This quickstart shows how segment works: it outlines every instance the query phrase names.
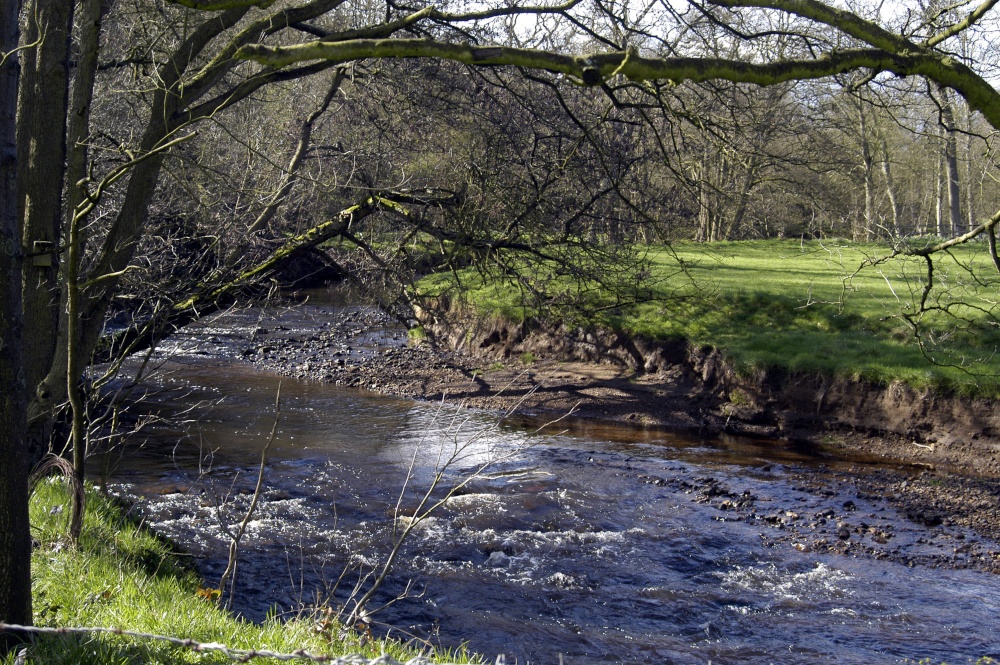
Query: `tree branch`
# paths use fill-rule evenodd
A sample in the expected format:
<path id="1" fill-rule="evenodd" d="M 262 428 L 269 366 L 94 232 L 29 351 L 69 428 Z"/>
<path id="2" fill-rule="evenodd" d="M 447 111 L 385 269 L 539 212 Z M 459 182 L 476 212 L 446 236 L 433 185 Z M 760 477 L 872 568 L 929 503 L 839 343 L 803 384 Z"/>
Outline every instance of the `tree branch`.
<path id="1" fill-rule="evenodd" d="M 905 250 L 904 254 L 915 256 L 925 256 L 942 251 L 969 241 L 985 232 L 990 233 L 1000 224 L 1000 211 L 998 211 L 987 221 L 968 232 L 964 234 L 940 243 L 922 248 Z"/>
<path id="2" fill-rule="evenodd" d="M 239 62 L 233 60 L 233 56 L 240 47 L 278 32 L 292 24 L 315 18 L 341 5 L 346 0 L 314 0 L 300 7 L 277 11 L 252 22 L 230 39 L 220 51 L 190 80 L 185 83 L 181 94 L 182 100 L 181 105 L 190 105 L 208 91 L 223 75 Z"/>
<path id="3" fill-rule="evenodd" d="M 274 0 L 168 0 L 171 4 L 175 4 L 192 9 L 207 11 L 215 11 L 242 8 L 246 9 L 251 7 L 266 8 L 273 4 Z"/>
<path id="4" fill-rule="evenodd" d="M 621 52 L 574 56 L 535 49 L 504 47 L 482 47 L 423 39 L 360 39 L 341 42 L 314 42 L 282 47 L 275 47 L 259 44 L 244 46 L 234 56 L 277 67 L 307 60 L 322 60 L 341 62 L 367 58 L 441 58 L 478 66 L 509 65 L 570 75 L 588 85 L 597 85 L 616 72 L 633 81 L 659 80 L 702 82 L 718 79 L 766 86 L 791 81 L 825 78 L 860 69 L 894 73 L 900 76 L 920 75 L 960 92 L 974 109 L 978 110 L 996 127 L 1000 128 L 1000 93 L 971 69 L 951 58 L 914 46 L 914 52 L 894 53 L 881 48 L 834 51 L 818 58 L 755 63 L 732 59 L 697 57 L 651 58 Z"/>
<path id="5" fill-rule="evenodd" d="M 962 21 L 927 39 L 923 44 L 926 47 L 930 48 L 968 29 L 977 22 L 996 5 L 999 0 L 983 0 L 985 1 L 974 10 Z"/>
<path id="6" fill-rule="evenodd" d="M 899 54 L 909 51 L 920 51 L 919 47 L 905 38 L 888 31 L 874 23 L 861 18 L 852 12 L 835 8 L 817 0 L 707 0 L 712 4 L 728 8 L 762 8 L 780 10 L 819 23 L 832 27 L 874 47 Z"/>

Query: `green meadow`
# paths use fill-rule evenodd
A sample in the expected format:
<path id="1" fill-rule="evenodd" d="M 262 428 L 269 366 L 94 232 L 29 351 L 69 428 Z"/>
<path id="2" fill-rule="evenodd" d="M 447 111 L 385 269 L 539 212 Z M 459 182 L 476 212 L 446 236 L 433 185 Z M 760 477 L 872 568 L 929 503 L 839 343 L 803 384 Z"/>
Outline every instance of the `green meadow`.
<path id="1" fill-rule="evenodd" d="M 927 265 L 922 257 L 894 256 L 886 245 L 850 243 L 842 240 L 816 241 L 768 240 L 703 244 L 689 243 L 640 249 L 648 265 L 638 284 L 646 291 L 638 303 L 622 304 L 598 284 L 569 283 L 556 267 L 546 276 L 537 264 L 532 266 L 537 283 L 545 283 L 544 297 L 526 298 L 523 281 L 489 279 L 471 271 L 430 276 L 421 282 L 418 289 L 426 295 L 450 294 L 486 313 L 517 319 L 530 318 L 569 319 L 580 316 L 558 303 L 590 304 L 586 322 L 653 339 L 685 339 L 696 345 L 709 345 L 722 350 L 738 372 L 748 375 L 771 367 L 800 373 L 815 372 L 885 383 L 903 381 L 916 387 L 983 396 L 1000 396 L 1000 329 L 997 324 L 999 276 L 984 244 L 969 244 L 935 256 L 929 291 Z"/>

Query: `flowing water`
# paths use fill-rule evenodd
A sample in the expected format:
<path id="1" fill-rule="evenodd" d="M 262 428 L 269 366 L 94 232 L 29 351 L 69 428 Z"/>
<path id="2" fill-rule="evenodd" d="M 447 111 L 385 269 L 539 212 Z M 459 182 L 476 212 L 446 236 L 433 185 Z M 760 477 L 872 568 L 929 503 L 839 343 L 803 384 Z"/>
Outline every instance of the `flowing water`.
<path id="1" fill-rule="evenodd" d="M 416 526 L 370 609 L 407 595 L 371 618 L 373 631 L 429 640 L 523 663 L 746 663 L 968 661 L 984 655 L 1000 656 L 1000 577 L 984 572 L 945 569 L 811 551 L 775 537 L 781 530 L 736 517 L 720 506 L 720 499 L 749 501 L 768 515 L 830 515 L 873 527 L 919 558 L 923 550 L 941 550 L 941 537 L 976 538 L 915 524 L 856 488 L 803 450 L 739 439 L 695 440 L 661 430 L 565 421 L 536 432 L 540 422 L 500 422 L 494 414 L 461 411 L 312 382 L 281 379 L 236 360 L 239 339 L 258 323 L 249 314 L 215 321 L 172 344 L 159 372 L 146 383 L 145 409 L 174 416 L 169 422 L 149 425 L 130 441 L 127 455 L 113 458 L 112 490 L 137 501 L 145 522 L 195 555 L 205 580 L 217 581 L 227 562 L 228 537 L 252 496 L 260 455 L 275 421 L 275 396 L 281 381 L 281 413 L 267 463 L 265 491 L 242 544 L 234 607 L 251 619 L 320 603 L 344 605 L 359 579 L 362 594 L 371 580 L 362 574 L 384 564 L 393 540 L 409 524 L 419 498 L 438 474 L 443 483 L 431 496 L 446 501 Z M 322 320 L 323 308 L 285 312 L 281 324 L 307 332 Z M 393 331 L 376 331 L 359 349 L 400 342 Z M 444 489 L 480 470 L 480 474 L 447 498 Z"/>

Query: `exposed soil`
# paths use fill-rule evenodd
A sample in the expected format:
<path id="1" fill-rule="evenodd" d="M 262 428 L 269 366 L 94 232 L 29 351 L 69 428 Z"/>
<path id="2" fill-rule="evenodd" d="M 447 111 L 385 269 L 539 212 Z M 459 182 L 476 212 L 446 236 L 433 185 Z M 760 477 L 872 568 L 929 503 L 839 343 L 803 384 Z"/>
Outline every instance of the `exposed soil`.
<path id="1" fill-rule="evenodd" d="M 994 432 L 1000 431 L 1000 415 L 992 402 L 918 393 L 903 386 L 874 386 L 857 382 L 776 374 L 748 378 L 736 376 L 713 349 L 692 349 L 683 344 L 648 343 L 605 333 L 536 329 L 502 322 L 422 316 L 435 341 L 409 345 L 401 329 L 388 336 L 384 347 L 375 351 L 351 344 L 367 330 L 390 325 L 380 312 L 354 309 L 325 324 L 324 331 L 304 337 L 279 329 L 262 332 L 244 354 L 249 361 L 282 374 L 419 399 L 460 401 L 473 408 L 558 416 L 571 412 L 574 416 L 667 427 L 704 434 L 731 433 L 805 443 L 819 459 L 857 459 L 853 472 L 838 472 L 830 482 L 851 486 L 860 503 L 875 501 L 896 507 L 933 534 L 916 548 L 893 548 L 891 533 L 882 533 L 874 520 L 854 514 L 850 505 L 832 507 L 829 515 L 760 514 L 750 497 L 731 496 L 724 488 L 692 487 L 720 510 L 720 519 L 739 519 L 768 527 L 768 539 L 813 551 L 826 551 L 892 559 L 907 563 L 1000 571 L 1000 444 Z M 820 497 L 827 489 L 804 482 L 804 489 Z M 900 466 L 864 465 L 862 461 L 882 461 Z M 965 537 L 965 530 L 987 540 Z M 672 482 L 668 479 L 646 479 L 650 482 Z"/>

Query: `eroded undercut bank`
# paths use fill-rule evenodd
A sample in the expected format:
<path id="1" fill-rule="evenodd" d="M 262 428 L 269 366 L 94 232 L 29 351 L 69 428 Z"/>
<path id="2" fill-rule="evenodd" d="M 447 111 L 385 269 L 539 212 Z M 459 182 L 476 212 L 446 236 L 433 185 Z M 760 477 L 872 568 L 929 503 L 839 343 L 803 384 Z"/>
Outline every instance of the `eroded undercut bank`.
<path id="1" fill-rule="evenodd" d="M 484 372 L 482 377 L 498 391 L 523 370 L 543 396 L 561 387 L 581 397 L 577 414 L 716 432 L 728 432 L 798 440 L 864 451 L 903 462 L 992 475 L 1000 474 L 1000 414 L 993 399 L 944 394 L 929 388 L 917 389 L 899 381 L 884 386 L 863 379 L 772 369 L 743 373 L 735 370 L 722 351 L 710 346 L 696 346 L 684 340 L 656 341 L 604 329 L 554 325 L 536 321 L 515 322 L 495 316 L 481 316 L 445 302 L 443 307 L 418 311 L 420 322 L 442 346 L 475 358 L 517 365 L 516 370 Z M 604 366 L 607 371 L 589 374 L 577 368 L 577 362 Z M 545 408 L 572 407 L 571 395 L 561 400 L 549 400 Z"/>

